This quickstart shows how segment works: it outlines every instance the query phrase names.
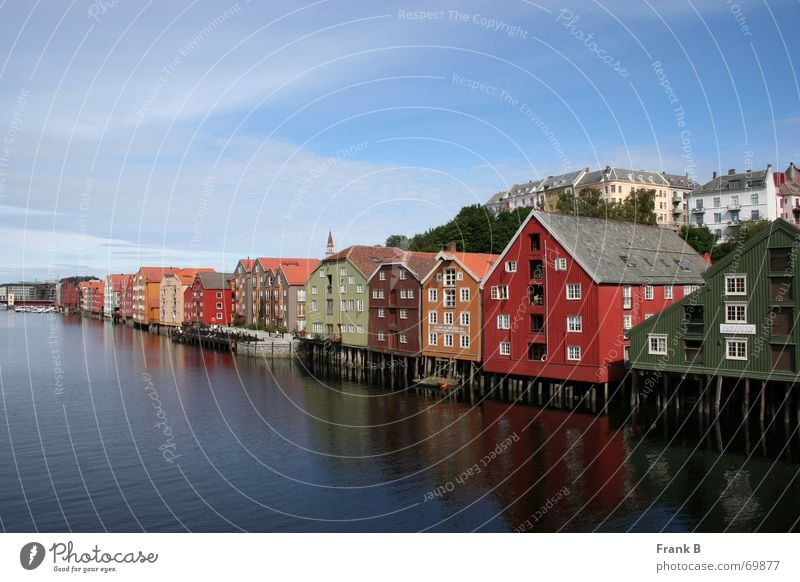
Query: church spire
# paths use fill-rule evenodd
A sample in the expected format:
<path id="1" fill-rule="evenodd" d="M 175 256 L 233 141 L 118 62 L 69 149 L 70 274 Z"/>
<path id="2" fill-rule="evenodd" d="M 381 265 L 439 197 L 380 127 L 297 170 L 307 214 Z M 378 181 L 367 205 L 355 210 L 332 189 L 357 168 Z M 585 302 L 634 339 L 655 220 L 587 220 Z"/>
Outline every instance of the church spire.
<path id="1" fill-rule="evenodd" d="M 334 245 L 331 231 L 329 229 L 329 232 L 326 249 L 325 255 L 326 259 L 334 254 Z"/>

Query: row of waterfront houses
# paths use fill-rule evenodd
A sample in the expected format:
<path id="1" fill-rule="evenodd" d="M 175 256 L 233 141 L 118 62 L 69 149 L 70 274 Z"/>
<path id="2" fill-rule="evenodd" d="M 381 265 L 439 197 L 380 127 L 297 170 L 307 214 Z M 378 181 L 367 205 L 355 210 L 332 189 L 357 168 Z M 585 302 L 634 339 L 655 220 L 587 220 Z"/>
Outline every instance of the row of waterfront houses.
<path id="1" fill-rule="evenodd" d="M 780 218 L 800 227 L 800 172 L 791 162 L 785 172 L 774 172 L 770 163 L 762 170 L 747 169 L 744 173 L 731 168 L 725 175 L 714 172 L 711 180 L 703 184 L 696 183 L 690 177 L 653 171 L 628 169 L 607 166 L 603 170 L 593 171 L 588 168 L 514 186 L 507 191 L 496 193 L 485 205 L 493 211 L 530 207 L 548 211 L 555 210 L 560 194 L 577 194 L 586 189 L 597 189 L 604 200 L 611 202 L 623 202 L 628 194 L 640 189 L 651 189 L 655 191 L 655 210 L 658 225 L 677 228 L 685 224 L 708 227 L 720 242 L 728 240 L 742 220 L 776 219 Z"/>

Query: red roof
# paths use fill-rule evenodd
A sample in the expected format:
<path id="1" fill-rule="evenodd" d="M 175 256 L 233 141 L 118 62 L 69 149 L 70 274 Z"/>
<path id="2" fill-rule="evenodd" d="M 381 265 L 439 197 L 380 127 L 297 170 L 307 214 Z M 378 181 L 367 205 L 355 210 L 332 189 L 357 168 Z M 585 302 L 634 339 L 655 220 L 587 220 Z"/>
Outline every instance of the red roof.
<path id="1" fill-rule="evenodd" d="M 239 263 L 241 264 L 247 273 L 251 272 L 254 265 L 255 265 L 255 261 L 256 260 L 252 259 L 247 258 L 249 259 L 240 259 Z"/>
<path id="2" fill-rule="evenodd" d="M 320 263 L 320 259 L 283 259 L 280 264 L 280 269 L 284 276 L 290 286 L 304 285 L 312 273 L 316 270 Z"/>
<path id="3" fill-rule="evenodd" d="M 465 267 L 476 280 L 481 281 L 501 255 L 478 253 L 455 252 L 443 251 L 438 254 L 445 260 L 455 260 Z"/>
<path id="4" fill-rule="evenodd" d="M 110 274 L 107 278 L 107 283 L 115 292 L 119 292 L 123 290 L 130 280 L 134 275 L 130 274 Z"/>
<path id="5" fill-rule="evenodd" d="M 186 269 L 181 269 L 172 274 L 178 278 L 182 285 L 188 285 L 192 284 L 198 272 L 215 272 L 214 268 L 184 268 Z"/>
<path id="6" fill-rule="evenodd" d="M 137 275 L 142 275 L 147 283 L 160 283 L 164 276 L 170 275 L 180 270 L 179 268 L 173 267 L 141 267 L 137 273 Z"/>
<path id="7" fill-rule="evenodd" d="M 350 260 L 356 267 L 366 278 L 370 278 L 376 269 L 383 263 L 398 262 L 402 262 L 405 251 L 396 247 L 368 246 L 354 245 L 347 248 L 326 258 L 323 263 L 331 262 L 346 259 Z"/>

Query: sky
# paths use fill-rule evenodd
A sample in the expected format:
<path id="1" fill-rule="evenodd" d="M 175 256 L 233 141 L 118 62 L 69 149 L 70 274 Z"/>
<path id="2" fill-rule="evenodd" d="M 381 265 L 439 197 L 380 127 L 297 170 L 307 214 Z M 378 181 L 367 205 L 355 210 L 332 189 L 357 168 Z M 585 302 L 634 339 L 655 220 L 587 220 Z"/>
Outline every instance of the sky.
<path id="1" fill-rule="evenodd" d="M 0 1 L 0 282 L 134 271 L 140 266 L 210 267 L 231 272 L 240 258 L 260 256 L 321 257 L 330 228 L 338 250 L 352 244 L 383 244 L 389 234 L 411 235 L 448 221 L 465 205 L 480 203 L 515 184 L 586 167 L 598 169 L 608 165 L 686 174 L 703 183 L 716 171 L 783 168 L 800 160 L 800 112 L 798 0 L 624 0 L 552 2 L 546 0 L 389 2 L 321 0 L 315 2 L 74 0 Z"/>

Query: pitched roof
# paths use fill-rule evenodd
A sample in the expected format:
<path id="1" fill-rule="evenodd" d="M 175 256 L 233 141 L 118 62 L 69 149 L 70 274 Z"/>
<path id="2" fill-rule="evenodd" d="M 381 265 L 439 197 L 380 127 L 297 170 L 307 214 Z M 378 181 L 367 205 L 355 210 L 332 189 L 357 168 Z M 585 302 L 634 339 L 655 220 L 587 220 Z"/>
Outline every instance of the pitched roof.
<path id="1" fill-rule="evenodd" d="M 251 259 L 247 258 L 248 259 L 240 259 L 237 265 L 237 268 L 239 263 L 247 273 L 250 273 L 255 264 L 255 259 Z"/>
<path id="2" fill-rule="evenodd" d="M 281 261 L 279 268 L 287 282 L 290 286 L 303 285 L 307 282 L 311 274 L 316 270 L 320 263 L 320 260 L 315 258 L 308 258 L 306 259 L 285 259 Z"/>
<path id="3" fill-rule="evenodd" d="M 182 285 L 188 285 L 192 284 L 197 274 L 201 272 L 214 272 L 215 270 L 211 268 L 183 268 L 185 269 L 180 269 L 170 275 L 164 275 L 167 276 L 172 276 L 177 278 Z"/>
<path id="4" fill-rule="evenodd" d="M 436 256 L 437 262 L 423 279 L 428 279 L 438 267 L 439 261 L 454 261 L 462 267 L 476 281 L 481 282 L 487 274 L 498 261 L 500 255 L 480 253 L 456 252 L 442 250 Z"/>
<path id="5" fill-rule="evenodd" d="M 576 184 L 580 181 L 582 176 L 586 173 L 587 168 L 582 168 L 582 169 L 567 173 L 555 176 L 549 176 L 540 182 L 539 187 L 546 190 Z"/>
<path id="6" fill-rule="evenodd" d="M 573 259 L 598 283 L 627 284 L 640 284 L 650 282 L 664 284 L 699 284 L 703 282 L 702 276 L 708 265 L 701 255 L 670 229 L 599 218 L 579 217 L 533 210 L 522 224 L 501 256 L 505 256 L 513 244 L 525 229 L 529 221 L 535 219 L 561 244 Z"/>
<path id="7" fill-rule="evenodd" d="M 229 280 L 234 277 L 233 273 L 223 273 L 202 271 L 197 273 L 196 279 L 200 279 L 202 285 L 204 289 L 209 290 L 223 289 L 227 290 L 229 287 Z"/>
<path id="8" fill-rule="evenodd" d="M 720 175 L 692 191 L 691 195 L 714 193 L 721 191 L 731 191 L 744 190 L 756 188 L 763 188 L 766 184 L 766 178 L 771 166 L 768 166 L 767 169 L 763 170 L 740 173 Z M 761 181 L 761 185 L 747 187 L 747 181 Z M 729 182 L 739 180 L 739 187 L 735 188 L 730 188 Z"/>
<path id="9" fill-rule="evenodd" d="M 612 181 L 619 181 L 639 183 L 648 183 L 654 186 L 668 186 L 670 182 L 660 173 L 655 171 L 641 170 L 607 166 L 606 168 L 597 171 L 589 172 L 579 181 L 578 186 L 585 187 L 589 187 L 593 184 Z"/>
<path id="10" fill-rule="evenodd" d="M 700 185 L 687 175 L 681 175 L 673 174 L 662 172 L 663 176 L 672 187 L 688 189 L 694 189 Z"/>
<path id="11" fill-rule="evenodd" d="M 435 267 L 438 261 L 437 257 L 437 253 L 426 252 L 402 251 L 397 260 L 384 262 L 385 265 L 395 265 L 400 264 L 404 266 L 420 281 Z M 370 278 L 374 277 L 380 267 L 379 265 Z"/>
<path id="12" fill-rule="evenodd" d="M 402 261 L 403 250 L 395 247 L 353 245 L 342 250 L 324 259 L 321 264 L 347 259 L 368 279 L 382 263 Z"/>
<path id="13" fill-rule="evenodd" d="M 181 269 L 174 267 L 141 267 L 137 273 L 137 275 L 141 274 L 148 283 L 160 283 L 164 276 L 170 275 Z"/>

